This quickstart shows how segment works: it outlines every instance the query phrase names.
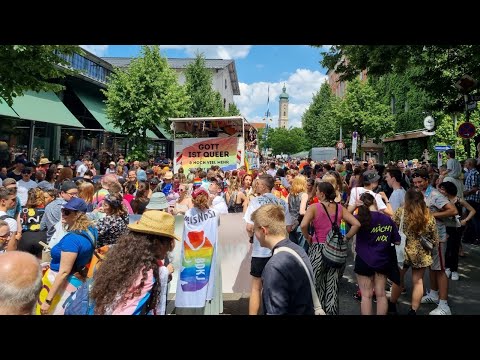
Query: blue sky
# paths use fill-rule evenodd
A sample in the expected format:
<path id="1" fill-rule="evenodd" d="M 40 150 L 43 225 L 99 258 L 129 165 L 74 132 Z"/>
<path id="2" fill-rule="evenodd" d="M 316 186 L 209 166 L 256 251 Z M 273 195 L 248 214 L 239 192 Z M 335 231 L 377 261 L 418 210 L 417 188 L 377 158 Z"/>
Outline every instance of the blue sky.
<path id="1" fill-rule="evenodd" d="M 318 91 L 321 85 L 327 78 L 325 69 L 321 67 L 319 62 L 321 58 L 320 49 L 304 45 L 160 45 L 161 51 L 164 56 L 177 58 L 194 57 L 197 52 L 203 52 L 207 58 L 234 59 L 240 86 L 240 96 L 234 96 L 234 100 L 243 115 L 251 122 L 261 122 L 267 109 L 267 89 L 270 88 L 270 110 L 272 121 L 271 125 L 277 127 L 278 113 L 278 97 L 282 91 L 284 82 L 290 97 L 289 114 L 289 126 L 300 127 L 302 114 L 311 102 L 313 94 Z M 140 52 L 140 45 L 81 45 L 86 49 L 100 56 L 119 57 L 127 57 L 138 56 Z"/>

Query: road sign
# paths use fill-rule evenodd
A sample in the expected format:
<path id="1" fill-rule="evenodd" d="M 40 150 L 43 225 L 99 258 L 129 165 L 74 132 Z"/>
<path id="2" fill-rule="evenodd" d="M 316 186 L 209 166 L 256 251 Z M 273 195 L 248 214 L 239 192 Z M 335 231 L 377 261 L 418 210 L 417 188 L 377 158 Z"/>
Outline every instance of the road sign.
<path id="1" fill-rule="evenodd" d="M 449 145 L 443 145 L 437 144 L 439 145 L 435 145 L 434 150 L 438 152 L 447 151 L 445 150 L 450 150 L 452 147 Z"/>
<path id="2" fill-rule="evenodd" d="M 477 102 L 475 101 L 471 101 L 473 102 L 467 102 L 467 109 L 470 110 L 474 110 L 477 106 Z"/>
<path id="3" fill-rule="evenodd" d="M 468 139 L 474 137 L 476 133 L 476 129 L 474 124 L 470 122 L 465 122 L 461 124 L 458 129 L 458 135 L 463 138 L 466 139 Z"/>
<path id="4" fill-rule="evenodd" d="M 346 146 L 344 142 L 342 141 L 338 141 L 336 145 L 336 148 L 339 150 L 345 149 Z"/>

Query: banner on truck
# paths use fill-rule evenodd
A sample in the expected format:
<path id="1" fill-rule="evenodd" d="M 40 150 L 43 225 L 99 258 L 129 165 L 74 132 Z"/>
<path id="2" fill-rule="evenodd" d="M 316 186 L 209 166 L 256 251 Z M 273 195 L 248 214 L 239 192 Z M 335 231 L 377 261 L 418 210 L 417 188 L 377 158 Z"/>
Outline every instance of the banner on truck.
<path id="1" fill-rule="evenodd" d="M 237 152 L 242 150 L 239 146 L 244 146 L 240 142 L 238 137 L 230 137 L 228 138 L 183 138 L 175 140 L 175 171 L 176 173 L 181 165 L 186 172 L 191 168 L 209 168 L 214 165 L 218 165 L 223 171 L 238 169 Z"/>

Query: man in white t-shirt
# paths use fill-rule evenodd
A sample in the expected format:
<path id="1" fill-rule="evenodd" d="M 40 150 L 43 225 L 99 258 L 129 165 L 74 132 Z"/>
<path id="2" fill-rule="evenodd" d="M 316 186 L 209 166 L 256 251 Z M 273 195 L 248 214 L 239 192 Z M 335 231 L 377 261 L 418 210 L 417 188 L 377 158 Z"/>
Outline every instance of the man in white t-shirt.
<path id="1" fill-rule="evenodd" d="M 36 182 L 32 180 L 31 179 L 32 168 L 28 167 L 27 167 L 22 170 L 22 179 L 18 181 L 17 180 L 18 195 L 21 201 L 21 206 L 25 206 L 28 196 L 28 192 L 31 188 L 35 188 L 38 186 L 37 182 Z"/>
<path id="2" fill-rule="evenodd" d="M 348 206 L 348 211 L 353 214 L 357 207 L 361 205 L 360 197 L 363 193 L 367 192 L 374 196 L 378 210 L 389 216 L 393 216 L 393 211 L 387 196 L 384 192 L 376 193 L 374 191 L 378 186 L 378 181 L 381 179 L 376 170 L 368 170 L 363 173 L 363 177 L 364 187 L 356 187 L 351 190 L 349 203 Z"/>
<path id="3" fill-rule="evenodd" d="M 400 207 L 404 207 L 404 202 L 406 191 L 401 185 L 402 173 L 399 168 L 387 168 L 385 179 L 389 187 L 393 189 L 393 191 L 389 199 L 393 212 L 394 212 Z"/>
<path id="4" fill-rule="evenodd" d="M 263 205 L 272 204 L 281 205 L 285 211 L 285 223 L 287 232 L 286 237 L 291 230 L 292 220 L 288 208 L 288 204 L 283 200 L 276 197 L 272 192 L 274 185 L 274 178 L 267 174 L 258 177 L 255 191 L 260 195 L 251 200 L 245 213 L 244 218 L 247 224 L 246 229 L 248 234 L 253 240 L 253 247 L 250 273 L 252 276 L 252 287 L 249 302 L 249 315 L 257 315 L 259 311 L 262 291 L 262 282 L 261 278 L 263 270 L 271 256 L 271 249 L 267 248 L 261 247 L 259 240 L 254 235 L 254 223 L 251 219 L 251 214 Z"/>
<path id="5" fill-rule="evenodd" d="M 6 222 L 9 226 L 10 234 L 10 238 L 7 245 L 6 250 L 16 250 L 17 246 L 17 241 L 16 237 L 17 229 L 17 221 L 11 217 L 7 214 L 7 210 L 15 207 L 16 203 L 16 194 L 15 190 L 4 188 L 6 187 L 0 187 L 0 219 Z"/>
<path id="6" fill-rule="evenodd" d="M 83 163 L 79 166 L 77 167 L 76 174 L 77 177 L 83 177 L 85 173 L 89 168 L 88 166 L 89 160 L 90 160 L 88 156 L 84 156 L 83 161 Z"/>

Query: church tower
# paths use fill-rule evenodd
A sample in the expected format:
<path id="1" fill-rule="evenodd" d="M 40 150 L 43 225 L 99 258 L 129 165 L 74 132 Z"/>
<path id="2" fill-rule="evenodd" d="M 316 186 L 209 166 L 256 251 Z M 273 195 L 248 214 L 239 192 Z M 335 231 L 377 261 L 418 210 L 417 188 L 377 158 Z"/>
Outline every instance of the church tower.
<path id="1" fill-rule="evenodd" d="M 286 92 L 286 88 L 284 83 L 283 92 L 280 94 L 279 99 L 279 118 L 278 127 L 281 128 L 287 128 L 288 130 L 288 113 L 289 97 L 287 93 Z"/>

